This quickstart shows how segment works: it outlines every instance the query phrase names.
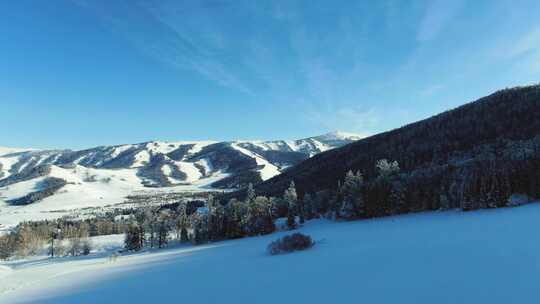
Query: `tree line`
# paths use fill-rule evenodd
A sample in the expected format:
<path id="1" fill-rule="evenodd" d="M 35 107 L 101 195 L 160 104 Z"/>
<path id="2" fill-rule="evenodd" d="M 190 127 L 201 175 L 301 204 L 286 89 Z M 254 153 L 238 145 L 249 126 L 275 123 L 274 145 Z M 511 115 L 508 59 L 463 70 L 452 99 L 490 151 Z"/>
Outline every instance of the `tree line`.
<path id="1" fill-rule="evenodd" d="M 86 222 L 77 222 L 74 224 L 65 225 L 61 220 L 57 223 L 44 221 L 40 222 L 25 222 L 20 224 L 11 232 L 4 235 L 0 235 L 0 259 L 7 259 L 13 257 L 25 257 L 31 255 L 43 254 L 44 250 L 51 256 L 71 256 L 88 255 L 91 251 L 91 244 L 89 238 L 89 227 Z"/>
<path id="2" fill-rule="evenodd" d="M 307 220 L 321 217 L 346 220 L 378 217 L 429 210 L 443 210 L 457 208 L 467 211 L 476 209 L 504 207 L 524 203 L 540 194 L 540 135 L 535 141 L 516 142 L 507 149 L 499 150 L 505 157 L 492 157 L 493 151 L 482 151 L 484 157 L 478 157 L 458 166 L 443 165 L 423 168 L 410 172 L 402 172 L 399 162 L 382 159 L 375 162 L 374 167 L 376 175 L 368 179 L 359 171 L 349 170 L 336 187 L 299 196 L 294 182 L 279 196 L 270 197 L 257 195 L 252 184 L 248 185 L 244 199 L 232 198 L 225 201 L 225 196 L 208 196 L 206 200 L 196 200 L 165 204 L 150 203 L 138 208 L 120 210 L 114 213 L 78 221 L 61 219 L 53 221 L 30 222 L 21 224 L 11 233 L 0 237 L 0 258 L 35 254 L 46 244 L 52 244 L 56 238 L 67 248 L 56 252 L 72 255 L 88 253 L 87 237 L 125 233 L 125 251 L 139 251 L 145 247 L 160 248 L 167 246 L 170 241 L 195 244 L 274 233 L 276 218 L 286 218 L 287 228 L 292 229 Z M 54 231 L 61 231 L 55 238 Z"/>

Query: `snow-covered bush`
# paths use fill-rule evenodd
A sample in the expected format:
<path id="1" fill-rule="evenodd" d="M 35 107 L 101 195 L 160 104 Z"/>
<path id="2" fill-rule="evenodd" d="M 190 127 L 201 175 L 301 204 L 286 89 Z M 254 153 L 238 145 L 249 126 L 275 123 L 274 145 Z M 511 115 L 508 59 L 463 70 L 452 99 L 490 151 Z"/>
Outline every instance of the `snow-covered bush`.
<path id="1" fill-rule="evenodd" d="M 299 233 L 294 234 L 285 236 L 272 242 L 268 245 L 267 250 L 270 255 L 274 255 L 292 252 L 295 251 L 305 250 L 311 248 L 314 244 L 314 243 L 310 236 Z"/>

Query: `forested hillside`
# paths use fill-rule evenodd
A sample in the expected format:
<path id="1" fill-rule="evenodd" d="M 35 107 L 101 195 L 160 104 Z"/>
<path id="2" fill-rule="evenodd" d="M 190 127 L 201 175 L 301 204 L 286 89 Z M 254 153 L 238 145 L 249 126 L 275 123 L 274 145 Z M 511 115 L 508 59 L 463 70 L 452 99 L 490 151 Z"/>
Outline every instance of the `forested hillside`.
<path id="1" fill-rule="evenodd" d="M 333 209 L 343 208 L 346 192 L 338 183 L 343 182 L 347 171 L 355 172 L 354 176 L 358 176 L 359 192 L 352 195 L 359 206 L 356 214 L 369 217 L 414 211 L 460 207 L 466 210 L 479 208 L 507 206 L 511 197 L 526 201 L 528 197 L 540 197 L 540 85 L 502 90 L 473 102 L 424 120 L 361 140 L 334 150 L 322 153 L 257 186 L 257 194 L 270 195 L 280 195 L 294 180 L 300 197 L 307 193 L 335 201 Z M 381 174 L 382 167 L 390 165 L 388 174 Z M 376 165 L 379 160 L 388 160 L 387 162 Z"/>

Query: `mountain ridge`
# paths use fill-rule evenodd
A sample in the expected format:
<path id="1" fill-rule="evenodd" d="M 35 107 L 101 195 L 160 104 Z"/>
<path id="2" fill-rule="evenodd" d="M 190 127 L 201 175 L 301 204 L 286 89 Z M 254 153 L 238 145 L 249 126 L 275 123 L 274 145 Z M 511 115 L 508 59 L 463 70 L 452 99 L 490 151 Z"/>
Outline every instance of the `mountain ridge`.
<path id="1" fill-rule="evenodd" d="M 182 186 L 187 187 L 191 190 L 200 188 L 209 189 L 213 188 L 224 189 L 245 187 L 248 183 L 257 183 L 275 176 L 284 170 L 316 154 L 352 142 L 361 136 L 349 133 L 331 132 L 323 135 L 296 140 L 214 141 L 177 141 L 173 142 L 159 141 L 96 147 L 82 150 L 58 149 L 44 150 L 9 148 L 0 148 L 0 188 L 0 192 L 6 200 L 19 198 L 8 189 L 22 183 L 36 181 L 27 191 L 41 190 L 36 179 L 54 178 L 65 179 L 69 183 L 86 183 L 95 182 L 96 176 L 108 181 L 116 179 L 121 184 L 123 178 L 132 181 L 138 187 L 156 188 Z M 128 176 L 118 177 L 123 174 L 103 173 L 108 171 L 129 172 Z M 75 173 L 69 175 L 70 170 Z"/>

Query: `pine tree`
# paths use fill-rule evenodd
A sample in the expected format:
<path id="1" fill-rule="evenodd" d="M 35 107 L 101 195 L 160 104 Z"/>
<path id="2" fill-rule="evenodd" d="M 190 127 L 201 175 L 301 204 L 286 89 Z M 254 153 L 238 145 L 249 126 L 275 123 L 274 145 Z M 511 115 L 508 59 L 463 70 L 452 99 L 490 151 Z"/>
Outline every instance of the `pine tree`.
<path id="1" fill-rule="evenodd" d="M 142 229 L 140 227 L 137 223 L 133 223 L 129 225 L 127 230 L 125 234 L 124 244 L 124 248 L 129 251 L 138 251 L 142 249 L 142 245 L 141 234 Z"/>
<path id="2" fill-rule="evenodd" d="M 295 216 L 297 211 L 297 196 L 294 181 L 291 181 L 289 188 L 285 190 L 283 198 L 284 200 L 287 204 L 288 209 L 287 216 L 287 224 L 290 230 L 296 228 Z"/>

